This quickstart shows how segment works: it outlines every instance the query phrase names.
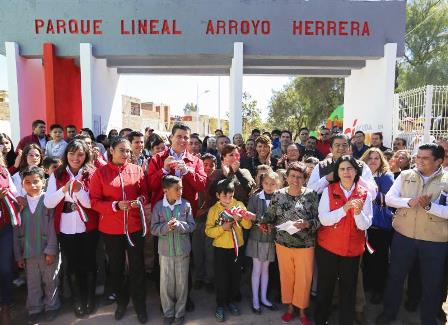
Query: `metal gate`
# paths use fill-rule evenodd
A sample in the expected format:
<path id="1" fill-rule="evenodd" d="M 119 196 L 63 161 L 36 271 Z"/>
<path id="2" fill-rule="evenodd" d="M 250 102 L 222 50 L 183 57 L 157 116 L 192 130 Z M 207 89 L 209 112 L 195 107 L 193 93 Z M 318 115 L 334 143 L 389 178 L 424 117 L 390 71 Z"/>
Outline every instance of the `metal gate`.
<path id="1" fill-rule="evenodd" d="M 441 138 L 448 138 L 448 86 L 438 86 L 428 85 L 426 86 L 395 94 L 394 101 L 393 132 L 393 137 L 405 138 L 408 148 L 413 151 L 421 144 L 431 142 Z"/>

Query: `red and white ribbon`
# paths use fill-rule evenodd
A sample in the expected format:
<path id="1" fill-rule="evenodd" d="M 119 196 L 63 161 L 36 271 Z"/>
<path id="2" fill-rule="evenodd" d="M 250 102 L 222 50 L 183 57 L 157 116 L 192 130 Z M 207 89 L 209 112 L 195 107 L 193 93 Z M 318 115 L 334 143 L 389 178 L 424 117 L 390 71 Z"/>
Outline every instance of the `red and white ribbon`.
<path id="1" fill-rule="evenodd" d="M 8 191 L 4 198 L 3 197 L 3 201 L 10 216 L 11 220 L 11 224 L 14 226 L 20 226 L 21 224 L 21 218 L 19 205 L 17 200 L 13 194 L 8 189 Z"/>
<path id="2" fill-rule="evenodd" d="M 75 183 L 79 183 L 80 182 L 74 179 L 69 183 L 68 189 L 68 193 L 69 195 L 72 199 L 75 205 L 79 216 L 84 223 L 88 222 L 88 216 L 84 210 L 79 203 L 77 199 L 74 198 L 74 192 L 73 190 Z"/>
<path id="3" fill-rule="evenodd" d="M 368 238 L 368 234 L 367 231 L 365 231 L 366 243 L 365 243 L 367 250 L 370 254 L 374 254 L 375 253 L 375 249 L 373 248 L 369 242 Z"/>

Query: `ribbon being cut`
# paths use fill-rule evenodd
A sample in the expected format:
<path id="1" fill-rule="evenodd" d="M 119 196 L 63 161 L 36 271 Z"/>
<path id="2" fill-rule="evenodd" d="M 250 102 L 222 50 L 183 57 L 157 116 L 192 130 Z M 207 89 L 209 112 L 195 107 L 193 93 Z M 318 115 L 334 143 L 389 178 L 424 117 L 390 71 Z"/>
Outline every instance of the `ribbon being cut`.
<path id="1" fill-rule="evenodd" d="M 82 188 L 82 183 L 77 180 L 73 179 L 72 179 L 68 187 L 68 193 L 70 197 L 73 201 L 76 207 L 78 214 L 83 222 L 88 222 L 88 217 L 86 213 L 79 203 L 77 199 L 74 195 L 74 188 L 76 184 L 79 184 Z"/>
<path id="2" fill-rule="evenodd" d="M 18 202 L 14 195 L 8 189 L 8 191 L 4 198 L 3 199 L 3 203 L 4 203 L 9 215 L 10 215 L 11 221 L 12 226 L 20 226 L 21 222 L 20 207 Z"/>
<path id="3" fill-rule="evenodd" d="M 238 206 L 234 206 L 236 207 L 226 209 L 221 213 L 217 221 L 216 220 L 216 225 L 222 226 L 225 223 L 233 223 L 231 228 L 233 245 L 235 254 L 235 261 L 238 257 L 239 253 L 239 249 L 237 236 L 234 228 L 235 226 L 240 227 L 239 222 L 235 219 L 239 217 L 248 220 L 255 220 L 256 215 Z"/>
<path id="4" fill-rule="evenodd" d="M 142 225 L 142 237 L 145 237 L 147 232 L 147 227 L 144 212 L 143 205 L 140 200 L 136 199 L 138 200 L 130 201 L 131 206 L 134 204 L 136 204 L 139 210 L 139 213 Z M 127 210 L 124 210 L 125 218 L 125 231 L 128 242 L 130 246 L 134 247 L 135 245 L 132 240 L 129 233 L 128 228 L 129 209 L 125 209 Z"/>

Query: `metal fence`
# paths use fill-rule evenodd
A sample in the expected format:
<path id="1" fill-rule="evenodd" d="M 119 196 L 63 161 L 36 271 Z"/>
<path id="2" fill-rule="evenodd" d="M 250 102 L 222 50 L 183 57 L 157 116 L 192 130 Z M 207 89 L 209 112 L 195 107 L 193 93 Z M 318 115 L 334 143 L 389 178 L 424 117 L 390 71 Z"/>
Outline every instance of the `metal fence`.
<path id="1" fill-rule="evenodd" d="M 430 85 L 395 94 L 394 103 L 393 130 L 393 138 L 399 137 L 406 139 L 409 149 L 413 150 L 421 144 L 434 141 L 440 138 L 444 138 L 448 137 L 448 86 L 437 86 Z"/>

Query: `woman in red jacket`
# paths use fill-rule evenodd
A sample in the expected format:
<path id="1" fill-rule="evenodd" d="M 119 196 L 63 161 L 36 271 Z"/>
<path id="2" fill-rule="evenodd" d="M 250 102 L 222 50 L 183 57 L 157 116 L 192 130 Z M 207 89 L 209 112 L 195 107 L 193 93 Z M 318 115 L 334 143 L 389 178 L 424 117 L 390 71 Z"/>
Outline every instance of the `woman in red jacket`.
<path id="1" fill-rule="evenodd" d="M 372 198 L 367 189 L 360 186 L 358 182 L 362 172 L 357 161 L 352 156 L 344 155 L 337 160 L 334 169 L 334 182 L 324 189 L 319 205 L 319 218 L 321 225 L 318 231 L 316 257 L 318 272 L 317 297 L 317 304 L 315 312 L 315 321 L 317 325 L 326 324 L 329 317 L 335 283 L 339 278 L 339 325 L 350 325 L 354 323 L 355 305 L 355 296 L 360 258 L 364 251 L 366 241 L 365 232 L 371 225 L 373 216 L 372 207 Z"/>
<path id="2" fill-rule="evenodd" d="M 7 208 L 14 204 L 10 195 L 17 195 L 17 191 L 6 166 L 4 163 L 2 151 L 0 154 L 0 324 L 9 325 L 11 324 L 10 313 L 10 306 L 12 298 L 13 262 L 13 229 L 10 215 L 11 210 Z"/>
<path id="3" fill-rule="evenodd" d="M 113 292 L 117 292 L 117 307 L 114 319 L 119 320 L 124 316 L 129 299 L 129 294 L 131 295 L 138 319 L 142 323 L 147 323 L 147 315 L 145 301 L 145 284 L 143 254 L 143 245 L 146 228 L 142 206 L 148 202 L 148 189 L 143 170 L 140 166 L 128 163 L 131 153 L 130 143 L 127 139 L 120 137 L 112 138 L 110 149 L 111 158 L 107 165 L 98 168 L 92 178 L 90 193 L 92 208 L 101 214 L 99 225 L 99 229 L 103 237 L 110 265 L 110 280 Z M 125 281 L 124 275 L 125 261 L 125 253 L 127 253 L 129 268 L 129 287 Z"/>
<path id="4" fill-rule="evenodd" d="M 62 165 L 50 176 L 44 199 L 44 203 L 47 208 L 54 208 L 54 220 L 55 230 L 58 235 L 62 253 L 66 257 L 67 263 L 65 270 L 69 280 L 76 317 L 81 318 L 93 312 L 95 308 L 96 262 L 96 249 L 98 237 L 98 214 L 92 209 L 88 192 L 94 168 L 89 164 L 90 158 L 90 152 L 86 144 L 80 140 L 73 140 L 67 146 L 62 159 Z"/>

